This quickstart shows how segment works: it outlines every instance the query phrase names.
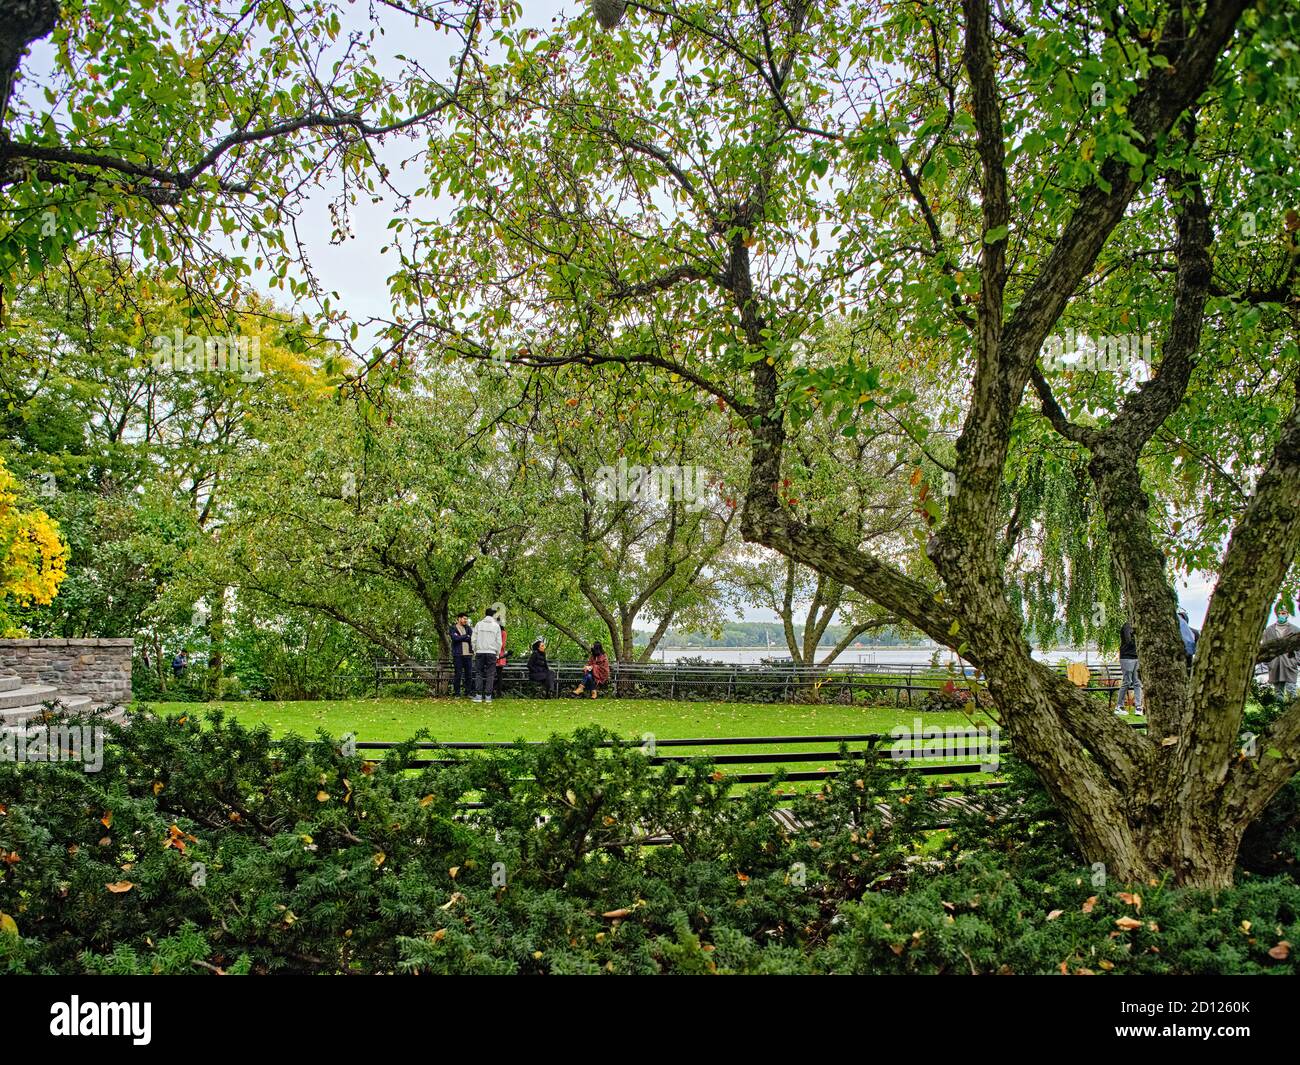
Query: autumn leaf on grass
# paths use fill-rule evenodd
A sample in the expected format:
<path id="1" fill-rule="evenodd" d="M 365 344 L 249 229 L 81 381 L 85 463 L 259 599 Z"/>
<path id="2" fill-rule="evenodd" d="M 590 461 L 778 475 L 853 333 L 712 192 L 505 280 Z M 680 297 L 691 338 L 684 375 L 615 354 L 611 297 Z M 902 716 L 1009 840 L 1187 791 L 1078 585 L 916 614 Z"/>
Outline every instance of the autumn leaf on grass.
<path id="1" fill-rule="evenodd" d="M 107 828 L 111 828 L 113 819 L 113 813 L 111 810 L 105 812 L 101 818 L 101 823 Z"/>
<path id="2" fill-rule="evenodd" d="M 325 802 L 329 800 L 329 794 L 324 790 L 319 790 L 316 796 L 317 801 L 321 802 Z"/>
<path id="3" fill-rule="evenodd" d="M 1098 900 L 1098 896 L 1091 896 L 1083 903 L 1081 912 L 1087 914 L 1091 913 Z"/>
<path id="4" fill-rule="evenodd" d="M 17 938 L 19 934 L 15 919 L 8 914 L 0 912 L 0 934 L 2 934 Z"/>
<path id="5" fill-rule="evenodd" d="M 419 805 L 423 808 L 428 806 L 435 801 L 435 796 L 432 794 L 428 794 L 419 801 Z"/>
<path id="6" fill-rule="evenodd" d="M 118 894 L 124 893 L 130 891 L 135 885 L 129 881 L 120 881 L 106 884 L 106 888 L 110 892 Z"/>
<path id="7" fill-rule="evenodd" d="M 1141 912 L 1142 903 L 1142 899 L 1140 895 L 1134 893 L 1124 892 L 1118 892 L 1118 899 L 1134 907 L 1137 912 Z"/>
<path id="8" fill-rule="evenodd" d="M 621 919 L 630 916 L 633 911 L 629 908 L 620 908 L 603 913 L 602 916 L 608 919 Z"/>
<path id="9" fill-rule="evenodd" d="M 1124 916 L 1116 919 L 1115 923 L 1118 928 L 1125 930 L 1131 930 L 1142 927 L 1142 922 L 1131 917 Z"/>
<path id="10" fill-rule="evenodd" d="M 1273 947 L 1267 952 L 1270 957 L 1276 960 L 1283 961 L 1289 957 L 1290 949 L 1290 945 L 1288 941 L 1282 940 Z"/>
<path id="11" fill-rule="evenodd" d="M 1047 915 L 1046 920 L 1051 921 L 1060 917 L 1064 911 L 1060 909 L 1053 910 Z"/>

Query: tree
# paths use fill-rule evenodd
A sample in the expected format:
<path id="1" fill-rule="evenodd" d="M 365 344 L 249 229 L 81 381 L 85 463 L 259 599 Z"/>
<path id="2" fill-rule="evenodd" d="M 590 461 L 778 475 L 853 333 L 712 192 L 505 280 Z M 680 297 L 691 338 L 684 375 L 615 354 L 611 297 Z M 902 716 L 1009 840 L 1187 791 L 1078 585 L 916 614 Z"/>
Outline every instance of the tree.
<path id="1" fill-rule="evenodd" d="M 525 578 L 523 603 L 528 609 L 585 647 L 584 633 L 561 617 L 555 600 L 580 595 L 606 632 L 610 655 L 620 662 L 648 661 L 671 624 L 701 624 L 716 613 L 720 599 L 716 571 L 733 545 L 734 502 L 721 490 L 726 478 L 725 426 L 715 418 L 703 424 L 671 422 L 652 406 L 643 406 L 613 382 L 586 379 L 574 374 L 553 389 L 533 389 L 535 400 L 527 420 L 519 424 L 518 446 L 528 451 L 533 479 L 543 478 L 549 505 L 539 510 L 526 565 L 509 567 Z M 636 645 L 636 625 L 651 617 L 655 626 L 639 649 Z M 552 575 L 566 575 L 569 591 L 551 581 Z M 539 579 L 537 589 L 528 588 L 527 577 Z"/>
<path id="2" fill-rule="evenodd" d="M 207 639 L 208 690 L 218 693 L 222 668 L 224 590 L 197 576 L 186 560 L 221 533 L 228 466 L 250 446 L 249 415 L 253 410 L 288 412 L 329 378 L 299 352 L 316 350 L 314 331 L 245 290 L 221 307 L 116 258 L 78 252 L 50 271 L 16 288 L 0 354 L 0 393 L 6 400 L 7 449 L 14 470 L 33 486 L 67 533 L 68 577 L 58 600 L 23 611 L 23 622 L 33 633 L 72 636 L 135 636 L 162 670 L 164 637 Z"/>
<path id="3" fill-rule="evenodd" d="M 52 601 L 66 575 L 68 548 L 60 538 L 58 527 L 42 510 L 23 509 L 19 497 L 19 486 L 4 464 L 0 461 L 0 630 L 6 636 L 23 636 L 10 619 L 12 605 L 47 604 Z"/>
<path id="4" fill-rule="evenodd" d="M 1214 235 L 1239 230 L 1240 194 L 1294 201 L 1294 99 L 1285 87 L 1297 73 L 1295 5 L 1249 10 L 1243 2 L 998 10 L 979 0 L 925 9 L 737 1 L 628 6 L 636 19 L 609 36 L 580 18 L 533 46 L 523 35 L 503 36 L 509 107 L 457 112 L 461 150 L 431 155 L 434 187 L 454 186 L 465 204 L 447 226 L 425 228 L 406 250 L 421 267 L 398 286 L 425 316 L 424 329 L 486 357 L 483 330 L 509 310 L 547 317 L 553 339 L 513 358 L 519 366 L 645 366 L 677 375 L 678 389 L 659 398 L 681 410 L 719 400 L 750 439 L 751 467 L 742 514 L 743 533 L 879 603 L 982 666 L 1016 751 L 1038 772 L 1085 855 L 1125 881 L 1162 877 L 1202 888 L 1228 884 L 1242 832 L 1300 765 L 1300 705 L 1289 707 L 1245 758 L 1239 735 L 1249 681 L 1259 648 L 1267 607 L 1288 578 L 1300 538 L 1300 410 L 1294 398 L 1295 215 L 1278 216 L 1254 249 Z M 812 406 L 897 416 L 913 399 L 885 368 L 853 355 L 827 367 L 808 366 L 788 345 L 843 302 L 861 307 L 880 328 L 941 349 L 968 384 L 963 424 L 940 491 L 928 492 L 926 554 L 940 587 L 832 534 L 781 491 L 804 412 Z M 1023 431 L 1041 417 L 1084 462 L 1126 606 L 1139 618 L 1149 734 L 1136 733 L 1032 656 L 1005 572 L 1007 466 Z M 1267 353 L 1260 382 L 1280 396 L 1276 417 L 1252 418 L 1236 455 L 1215 457 L 1243 493 L 1190 537 L 1219 572 L 1192 672 L 1185 671 L 1166 553 L 1143 467 L 1172 461 L 1165 434 L 1202 419 L 1217 426 L 1226 408 L 1211 398 L 1216 382 L 1248 375 L 1225 368 L 1224 351 L 1248 336 Z M 1039 353 L 1075 315 L 1156 334 L 1150 376 L 1054 388 Z M 477 292 L 482 308 L 445 314 L 419 280 L 454 274 Z M 1142 299 L 1116 316 L 1102 281 L 1113 274 Z"/>
<path id="5" fill-rule="evenodd" d="M 478 0 L 388 0 L 372 8 L 363 26 L 344 33 L 341 12 L 352 6 L 255 0 L 250 4 L 211 0 L 171 10 L 157 3 L 60 5 L 56 0 L 7 0 L 0 18 L 0 189 L 4 190 L 0 253 L 0 281 L 38 274 L 73 250 L 93 243 L 158 262 L 162 276 L 215 298 L 234 297 L 243 278 L 263 270 L 297 299 L 313 298 L 330 314 L 330 294 L 319 289 L 309 268 L 298 278 L 289 267 L 307 265 L 286 232 L 324 176 L 341 179 L 332 210 L 337 240 L 352 236 L 348 219 L 359 198 L 395 192 L 389 168 L 378 159 L 379 144 L 427 131 L 457 99 L 488 18 L 512 19 L 518 5 L 506 3 L 495 16 Z M 380 76 L 371 50 L 397 19 L 428 34 L 450 35 L 453 58 L 448 78 L 436 80 L 410 59 L 394 79 Z M 48 38 L 53 50 L 53 69 L 30 71 L 29 45 Z"/>
<path id="6" fill-rule="evenodd" d="M 911 481 L 919 477 L 917 445 L 933 434 L 921 417 L 879 425 L 851 411 L 846 418 L 813 409 L 793 442 L 779 493 L 816 520 L 826 533 L 845 545 L 875 552 L 907 567 L 924 563 L 916 537 L 923 527 L 924 512 Z M 777 613 L 791 658 L 798 665 L 829 665 L 863 635 L 899 624 L 900 618 L 836 580 L 764 547 L 737 552 L 727 577 L 748 603 Z M 803 343 L 813 364 L 828 367 L 863 343 L 846 324 L 832 322 Z M 926 408 L 937 411 L 939 395 L 932 368 L 914 362 L 906 367 L 915 391 L 927 393 Z M 817 659 L 824 635 L 843 610 L 846 622 L 832 646 Z M 894 355 L 877 337 L 875 356 Z M 929 439 L 926 450 L 938 443 Z"/>
<path id="7" fill-rule="evenodd" d="M 425 661 L 450 655 L 448 631 L 455 609 L 497 598 L 507 577 L 501 562 L 505 542 L 520 540 L 528 526 L 530 498 L 519 478 L 519 457 L 496 441 L 491 430 L 496 406 L 481 407 L 472 390 L 443 381 L 435 397 L 389 391 L 383 411 L 325 399 L 290 416 L 271 410 L 254 429 L 260 446 L 245 453 L 232 471 L 231 512 L 221 539 L 207 560 L 212 581 L 228 583 L 241 595 L 288 613 L 303 611 L 327 617 L 353 629 L 373 645 L 433 680 Z M 481 420 L 483 424 L 468 432 L 459 427 Z"/>

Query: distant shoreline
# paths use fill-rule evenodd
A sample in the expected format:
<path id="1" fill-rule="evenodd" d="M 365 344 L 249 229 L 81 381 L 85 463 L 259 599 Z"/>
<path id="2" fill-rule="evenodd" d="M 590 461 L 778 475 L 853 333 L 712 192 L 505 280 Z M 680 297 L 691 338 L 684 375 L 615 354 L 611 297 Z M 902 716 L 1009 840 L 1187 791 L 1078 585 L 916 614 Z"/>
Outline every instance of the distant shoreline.
<path id="1" fill-rule="evenodd" d="M 849 646 L 836 658 L 835 662 L 846 663 L 925 664 L 937 654 L 941 663 L 958 660 L 956 653 L 947 647 L 931 643 L 925 644 Z M 721 661 L 756 662 L 765 659 L 789 659 L 790 653 L 787 646 L 774 644 L 770 646 L 657 646 L 652 656 L 653 661 L 669 661 L 695 657 Z M 1095 647 L 1055 647 L 1045 650 L 1034 649 L 1033 653 L 1036 658 L 1046 662 L 1075 661 L 1091 662 L 1108 657 Z M 834 644 L 818 646 L 817 656 L 820 660 L 833 648 Z"/>

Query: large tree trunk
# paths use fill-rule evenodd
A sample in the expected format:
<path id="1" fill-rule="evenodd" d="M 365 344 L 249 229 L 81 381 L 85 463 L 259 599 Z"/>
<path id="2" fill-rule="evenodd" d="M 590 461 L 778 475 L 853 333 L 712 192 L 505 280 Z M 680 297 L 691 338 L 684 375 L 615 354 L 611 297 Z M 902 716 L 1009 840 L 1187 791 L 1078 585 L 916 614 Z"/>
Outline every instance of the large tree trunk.
<path id="1" fill-rule="evenodd" d="M 1300 413 L 1294 413 L 1224 558 L 1202 645 L 1190 682 L 1183 667 L 1172 593 L 1149 529 L 1137 462 L 1143 446 L 1181 400 L 1199 337 L 1208 274 L 1208 227 L 1199 191 L 1178 174 L 1171 179 L 1181 204 L 1175 301 L 1158 377 L 1131 396 L 1104 431 L 1068 424 L 1034 365 L 1041 345 L 1137 188 L 1132 175 L 1108 161 L 1105 183 L 1088 190 L 1028 292 L 1005 321 L 1006 238 L 985 241 L 981 248 L 981 288 L 970 325 L 977 355 L 970 409 L 958 443 L 956 490 L 926 549 L 945 587 L 941 598 L 894 568 L 798 522 L 777 497 L 785 430 L 776 374 L 760 363 L 753 372 L 757 418 L 749 490 L 743 515 L 746 538 L 775 548 L 889 607 L 982 667 L 1015 753 L 1037 773 L 1088 862 L 1099 863 L 1109 879 L 1138 884 L 1170 878 L 1179 885 L 1216 889 L 1230 884 L 1244 829 L 1300 763 L 1300 704 L 1287 713 L 1267 737 L 1280 756 L 1256 762 L 1239 756 L 1237 734 L 1266 605 L 1296 554 L 1294 524 L 1300 511 Z M 1150 736 L 1140 735 L 1031 656 L 1019 616 L 1005 594 L 999 553 L 998 504 L 1015 416 L 1032 376 L 1046 414 L 1063 436 L 1093 451 L 1092 468 L 1129 604 L 1143 611 L 1142 671 L 1150 683 Z M 1153 80 L 1130 109 L 1144 143 L 1170 129 L 1208 79 L 1240 13 L 1240 4 L 1208 9 L 1191 33 L 1175 18 L 1164 41 L 1180 77 Z M 1004 155 L 1004 134 L 986 0 L 966 0 L 965 64 L 970 77 L 980 165 L 984 232 L 1005 231 L 1010 218 Z M 753 345 L 760 346 L 763 324 L 752 294 L 747 256 L 740 250 L 731 257 L 732 291 Z"/>

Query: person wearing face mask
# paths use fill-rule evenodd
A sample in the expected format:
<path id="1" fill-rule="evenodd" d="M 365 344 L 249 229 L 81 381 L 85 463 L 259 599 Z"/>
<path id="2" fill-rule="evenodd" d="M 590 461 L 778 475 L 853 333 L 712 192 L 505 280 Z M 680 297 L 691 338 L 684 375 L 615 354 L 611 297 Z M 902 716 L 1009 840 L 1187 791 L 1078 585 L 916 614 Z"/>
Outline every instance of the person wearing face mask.
<path id="1" fill-rule="evenodd" d="M 1268 680 L 1280 700 L 1289 701 L 1295 698 L 1297 677 L 1300 672 L 1300 652 L 1293 652 L 1272 659 L 1268 665 Z M 1280 603 L 1275 608 L 1276 622 L 1265 629 L 1262 642 L 1266 643 L 1289 636 L 1300 631 L 1296 625 L 1290 622 L 1289 609 Z"/>

